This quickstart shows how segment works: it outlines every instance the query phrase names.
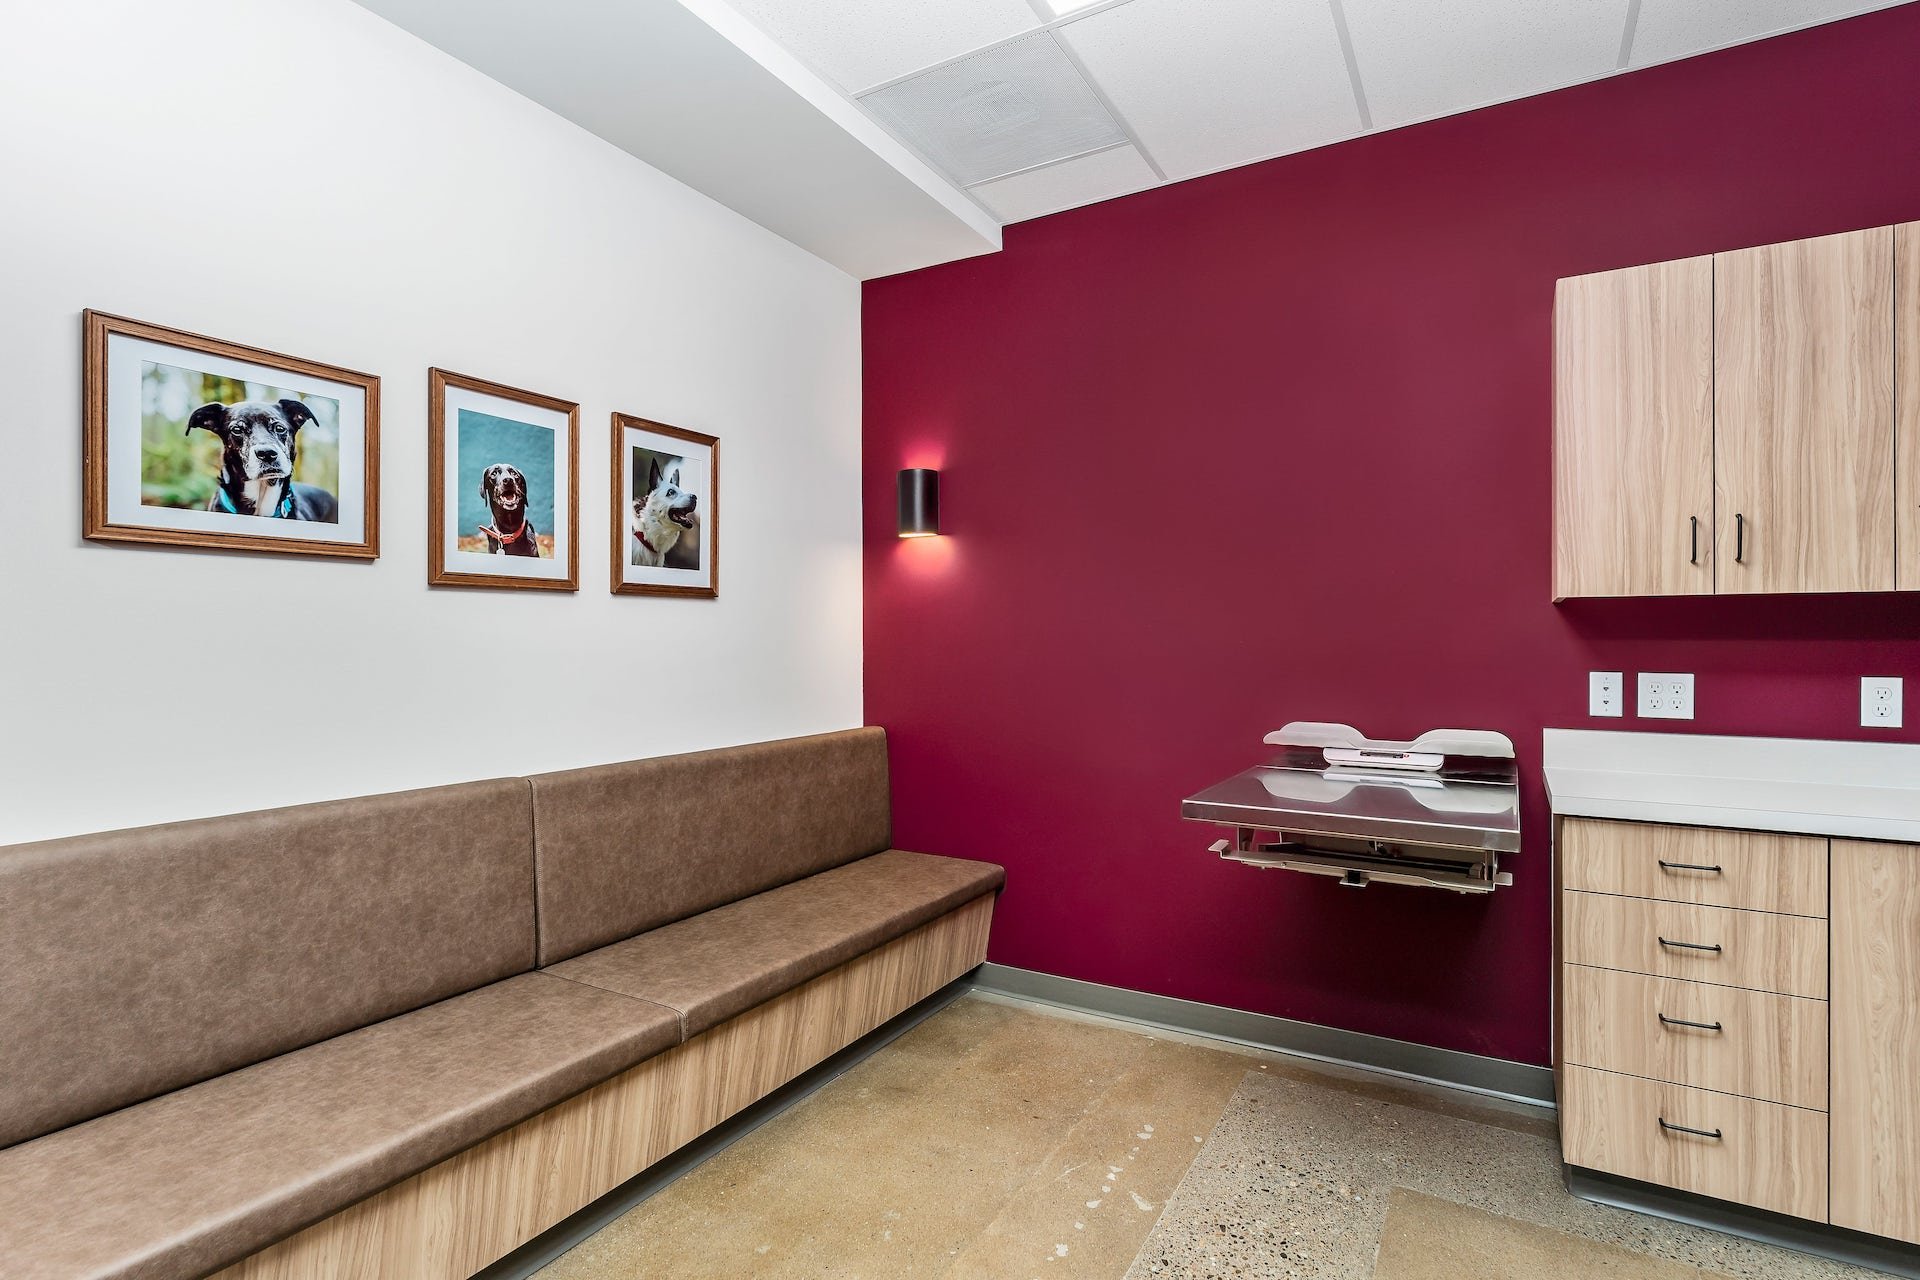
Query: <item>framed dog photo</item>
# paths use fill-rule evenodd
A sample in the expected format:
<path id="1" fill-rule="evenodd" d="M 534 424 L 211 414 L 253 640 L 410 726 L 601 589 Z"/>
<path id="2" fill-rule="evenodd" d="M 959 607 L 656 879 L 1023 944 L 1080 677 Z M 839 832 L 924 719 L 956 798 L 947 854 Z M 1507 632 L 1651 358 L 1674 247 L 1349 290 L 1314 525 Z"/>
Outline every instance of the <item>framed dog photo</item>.
<path id="1" fill-rule="evenodd" d="M 429 377 L 429 584 L 572 591 L 578 588 L 578 404 L 434 368 Z"/>
<path id="2" fill-rule="evenodd" d="M 94 540 L 372 559 L 378 555 L 379 379 L 373 375 L 87 310 L 84 360 L 83 535 Z"/>
<path id="3" fill-rule="evenodd" d="M 716 598 L 718 591 L 718 534 L 719 442 L 715 437 L 627 415 L 613 414 L 611 588 L 613 593 Z"/>

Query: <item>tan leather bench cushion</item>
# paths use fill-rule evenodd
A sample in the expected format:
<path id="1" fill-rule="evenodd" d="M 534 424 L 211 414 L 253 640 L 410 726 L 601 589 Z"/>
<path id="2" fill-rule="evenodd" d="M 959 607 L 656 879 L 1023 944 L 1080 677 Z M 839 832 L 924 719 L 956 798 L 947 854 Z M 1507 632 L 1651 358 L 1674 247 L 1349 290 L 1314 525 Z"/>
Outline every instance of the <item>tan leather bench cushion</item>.
<path id="1" fill-rule="evenodd" d="M 0 851 L 0 1144 L 10 1144 L 529 969 L 534 958 L 529 783 L 512 778 L 15 846 Z"/>
<path id="2" fill-rule="evenodd" d="M 539 962 L 542 966 L 884 849 L 891 843 L 885 735 L 881 729 L 866 729 L 541 775 L 533 778 L 540 925 Z"/>
<path id="3" fill-rule="evenodd" d="M 0 1152 L 0 1270 L 15 1280 L 108 1276 L 190 1277 L 224 1266 L 539 1112 L 678 1042 L 677 1015 L 659 1006 L 544 974 L 524 974 Z"/>
<path id="4" fill-rule="evenodd" d="M 1005 872 L 993 864 L 889 850 L 568 960 L 546 972 L 653 1001 L 680 1011 L 689 1038 L 1002 886 Z"/>

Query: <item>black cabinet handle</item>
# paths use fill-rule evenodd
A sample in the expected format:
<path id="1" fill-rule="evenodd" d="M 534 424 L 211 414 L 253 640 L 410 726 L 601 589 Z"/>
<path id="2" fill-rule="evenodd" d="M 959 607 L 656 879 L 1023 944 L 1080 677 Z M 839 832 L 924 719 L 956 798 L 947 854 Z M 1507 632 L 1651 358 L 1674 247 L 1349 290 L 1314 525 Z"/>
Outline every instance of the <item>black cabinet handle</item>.
<path id="1" fill-rule="evenodd" d="M 1736 548 L 1735 563 L 1744 563 L 1744 515 L 1736 512 Z"/>
<path id="2" fill-rule="evenodd" d="M 1699 521 L 1697 515 L 1689 517 L 1690 523 L 1690 555 L 1689 560 L 1690 564 L 1698 565 L 1698 535 Z"/>
<path id="3" fill-rule="evenodd" d="M 1720 1140 L 1724 1137 L 1722 1129 L 1705 1130 L 1668 1122 L 1662 1117 L 1658 1117 L 1658 1123 L 1662 1131 L 1670 1133 L 1677 1133 L 1715 1140 Z"/>
<path id="4" fill-rule="evenodd" d="M 1713 874 L 1721 874 L 1723 869 L 1721 865 L 1693 864 L 1657 860 L 1660 868 L 1670 874 L 1680 871 L 1695 871 Z"/>
<path id="5" fill-rule="evenodd" d="M 1721 944 L 1702 944 L 1670 940 L 1664 937 L 1658 937 L 1659 946 L 1671 948 L 1693 950 L 1718 954 L 1724 952 Z"/>
<path id="6" fill-rule="evenodd" d="M 1722 1022 L 1717 1021 L 1709 1023 L 1667 1017 L 1661 1013 L 1657 1013 L 1657 1018 L 1662 1025 L 1668 1027 L 1681 1027 L 1716 1032 L 1720 1032 L 1724 1030 Z"/>

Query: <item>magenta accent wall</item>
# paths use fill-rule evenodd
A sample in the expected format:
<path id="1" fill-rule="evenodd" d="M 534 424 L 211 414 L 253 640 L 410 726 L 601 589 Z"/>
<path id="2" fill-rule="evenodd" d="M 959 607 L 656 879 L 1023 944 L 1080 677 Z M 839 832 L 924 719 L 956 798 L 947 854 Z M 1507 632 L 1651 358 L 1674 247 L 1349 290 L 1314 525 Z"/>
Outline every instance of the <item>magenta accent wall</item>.
<path id="1" fill-rule="evenodd" d="M 865 286 L 866 716 L 891 731 L 900 846 L 1002 862 L 1010 874 L 990 949 L 998 963 L 1530 1062 L 1549 1060 L 1550 897 L 1540 731 L 1556 725 L 1857 739 L 1857 677 L 1906 676 L 1909 726 L 1920 725 L 1920 599 L 1887 595 L 1550 603 L 1550 312 L 1556 277 L 1920 217 L 1920 5 L 1910 7 L 1205 178 L 1008 228 L 1004 252 Z M 1389 738 L 1441 725 L 1498 728 L 1518 744 L 1526 809 L 1515 887 L 1483 900 L 1381 885 L 1358 893 L 1317 878 L 1223 865 L 1205 851 L 1215 831 L 1177 819 L 1181 797 L 1260 758 L 1262 733 L 1292 719 L 1344 721 Z M 1588 669 L 1694 671 L 1698 716 L 1690 725 L 1585 716 Z M 914 464 L 941 468 L 946 538 L 898 541 L 892 527 L 894 470 Z"/>

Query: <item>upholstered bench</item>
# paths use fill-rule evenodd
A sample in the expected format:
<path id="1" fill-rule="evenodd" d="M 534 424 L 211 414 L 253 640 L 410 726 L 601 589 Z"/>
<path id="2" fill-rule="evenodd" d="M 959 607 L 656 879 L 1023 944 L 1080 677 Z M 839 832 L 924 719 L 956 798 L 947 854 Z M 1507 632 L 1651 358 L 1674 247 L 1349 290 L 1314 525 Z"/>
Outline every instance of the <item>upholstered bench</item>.
<path id="1" fill-rule="evenodd" d="M 984 960 L 999 867 L 891 850 L 884 734 L 871 730 L 206 820 L 0 849 L 0 1238 L 6 1276 L 199 1276 L 228 1266 L 234 1276 L 461 1276 L 483 1267 Z"/>

